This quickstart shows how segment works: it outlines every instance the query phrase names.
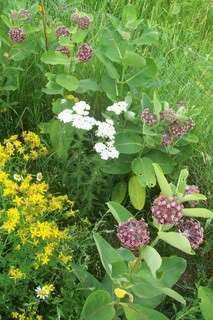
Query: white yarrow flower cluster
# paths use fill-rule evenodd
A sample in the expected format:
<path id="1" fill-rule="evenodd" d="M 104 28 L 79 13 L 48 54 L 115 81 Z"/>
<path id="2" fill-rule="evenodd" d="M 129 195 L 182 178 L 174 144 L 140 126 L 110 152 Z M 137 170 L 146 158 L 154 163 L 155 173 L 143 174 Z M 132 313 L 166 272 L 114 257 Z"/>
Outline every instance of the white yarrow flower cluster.
<path id="1" fill-rule="evenodd" d="M 116 132 L 113 121 L 111 119 L 107 119 L 105 120 L 107 121 L 103 122 L 98 121 L 97 124 L 98 128 L 96 132 L 96 135 L 97 137 L 108 138 L 111 140 L 114 140 L 114 135 L 115 137 Z"/>
<path id="2" fill-rule="evenodd" d="M 116 132 L 113 120 L 107 118 L 105 122 L 98 121 L 94 118 L 89 116 L 90 106 L 84 101 L 80 101 L 73 106 L 72 109 L 66 109 L 62 111 L 62 112 L 58 114 L 58 119 L 65 123 L 71 123 L 73 127 L 84 130 L 88 131 L 93 129 L 93 127 L 97 127 L 97 130 L 95 132 L 96 137 L 103 139 L 103 142 L 97 142 L 94 147 L 95 151 L 100 154 L 100 157 L 104 160 L 118 158 L 119 153 L 114 146 L 114 141 Z"/>
<path id="3" fill-rule="evenodd" d="M 103 143 L 99 142 L 95 144 L 94 148 L 96 152 L 100 154 L 101 159 L 105 160 L 118 158 L 119 154 L 119 153 L 114 146 L 114 141 L 110 141 L 106 143 Z"/>
<path id="4" fill-rule="evenodd" d="M 121 115 L 120 114 L 127 111 L 128 107 L 128 103 L 125 101 L 119 101 L 121 102 L 117 102 L 112 105 L 106 108 L 108 109 L 105 110 L 113 112 L 117 115 Z"/>

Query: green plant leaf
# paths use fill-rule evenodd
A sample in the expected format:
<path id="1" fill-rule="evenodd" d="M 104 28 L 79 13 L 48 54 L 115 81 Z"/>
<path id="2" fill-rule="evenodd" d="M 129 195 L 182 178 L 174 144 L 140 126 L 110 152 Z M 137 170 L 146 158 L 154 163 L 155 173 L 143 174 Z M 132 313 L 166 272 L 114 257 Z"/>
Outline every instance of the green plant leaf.
<path id="1" fill-rule="evenodd" d="M 70 63 L 70 59 L 65 55 L 64 55 L 59 52 L 51 51 L 50 50 L 46 52 L 41 56 L 41 61 L 46 64 L 55 65 L 65 65 Z"/>
<path id="2" fill-rule="evenodd" d="M 160 34 L 159 33 L 159 32 L 153 29 L 148 29 L 143 32 L 140 38 L 138 38 L 133 42 L 137 45 L 156 45 L 158 43 Z"/>
<path id="3" fill-rule="evenodd" d="M 152 87 L 152 83 L 156 76 L 158 71 L 157 66 L 154 60 L 150 58 L 147 58 L 146 60 L 146 64 L 140 71 L 136 72 L 129 77 L 126 81 L 129 86 L 132 87 L 143 87 L 147 88 Z"/>
<path id="4" fill-rule="evenodd" d="M 135 209 L 140 210 L 144 207 L 145 203 L 146 193 L 146 188 L 142 186 L 140 182 L 139 181 L 137 176 L 133 176 L 129 179 L 128 188 L 128 189 L 130 200 Z"/>
<path id="5" fill-rule="evenodd" d="M 113 270 L 113 264 L 117 264 L 116 268 L 119 264 L 119 269 L 117 268 L 117 276 L 127 272 L 127 266 L 123 260 L 123 259 L 116 250 L 112 248 L 110 244 L 100 235 L 98 233 L 94 233 L 94 235 L 93 236 L 98 250 L 102 264 L 108 275 L 112 276 Z"/>
<path id="6" fill-rule="evenodd" d="M 57 120 L 53 119 L 46 123 L 41 123 L 40 126 L 42 133 L 49 134 L 51 143 L 54 151 L 55 151 L 58 157 L 65 161 L 67 159 L 70 146 L 73 137 L 72 132 L 73 134 L 73 128 L 67 124 L 64 124 Z"/>
<path id="7" fill-rule="evenodd" d="M 153 247 L 149 246 L 146 246 L 140 249 L 140 255 L 142 259 L 144 259 L 147 265 L 152 273 L 154 277 L 156 277 L 156 273 L 159 268 L 161 267 L 162 261 L 161 257 L 157 251 Z"/>
<path id="8" fill-rule="evenodd" d="M 130 172 L 131 172 L 131 164 L 128 162 L 122 162 L 119 156 L 119 159 L 105 161 L 108 162 L 104 164 L 102 168 L 102 170 L 103 172 L 108 174 L 119 175 L 126 174 Z"/>
<path id="9" fill-rule="evenodd" d="M 160 239 L 164 241 L 170 245 L 181 250 L 182 251 L 189 254 L 194 254 L 193 249 L 192 251 L 191 246 L 189 241 L 183 234 L 176 232 L 159 232 L 158 235 L 159 239 Z"/>
<path id="10" fill-rule="evenodd" d="M 96 51 L 96 56 L 99 60 L 105 67 L 108 74 L 111 78 L 117 80 L 118 82 L 119 78 L 119 74 L 118 72 L 111 61 L 107 60 L 101 53 L 100 51 Z"/>
<path id="11" fill-rule="evenodd" d="M 183 211 L 184 216 L 190 217 L 194 217 L 209 218 L 213 218 L 213 212 L 205 208 L 184 208 Z"/>
<path id="12" fill-rule="evenodd" d="M 125 304 L 123 303 L 121 304 L 124 310 L 127 320 L 168 320 L 168 318 L 161 313 L 155 310 L 150 308 L 144 307 L 138 304 Z"/>
<path id="13" fill-rule="evenodd" d="M 74 33 L 72 33 L 72 41 L 75 43 L 80 43 L 84 42 L 84 40 L 86 37 L 88 33 L 88 30 L 79 29 Z"/>
<path id="14" fill-rule="evenodd" d="M 153 163 L 153 165 L 157 180 L 160 187 L 161 191 L 164 196 L 168 196 L 169 197 L 173 196 L 173 193 L 171 187 L 168 182 L 164 175 L 164 174 L 161 168 L 158 163 Z"/>
<path id="15" fill-rule="evenodd" d="M 205 195 L 201 194 L 193 193 L 195 194 L 188 194 L 184 196 L 181 198 L 181 202 L 185 202 L 196 201 L 200 201 L 204 200 L 205 201 L 207 199 Z"/>
<path id="16" fill-rule="evenodd" d="M 143 67 L 146 63 L 145 59 L 143 57 L 136 53 L 132 51 L 126 51 L 122 61 L 123 61 L 124 66 L 130 66 L 138 68 Z"/>
<path id="17" fill-rule="evenodd" d="M 82 311 L 81 318 L 85 320 L 111 320 L 113 319 L 115 315 L 115 311 L 112 300 L 111 296 L 107 291 L 103 290 L 97 290 L 89 295 L 85 303 Z"/>
<path id="18" fill-rule="evenodd" d="M 178 293 L 174 290 L 169 288 L 161 288 L 161 290 L 160 288 L 161 292 L 179 302 L 180 302 L 180 303 L 185 305 L 186 303 L 185 299 Z"/>
<path id="19" fill-rule="evenodd" d="M 154 92 L 153 101 L 154 108 L 154 112 L 156 115 L 159 120 L 160 118 L 160 113 L 162 110 L 162 106 L 160 101 L 158 97 L 156 92 Z"/>
<path id="20" fill-rule="evenodd" d="M 140 176 L 141 183 L 142 182 L 150 188 L 155 186 L 156 185 L 156 181 L 155 172 L 152 164 L 152 160 L 146 157 L 142 157 L 144 158 L 138 158 L 133 160 L 131 165 L 132 167 L 133 172 L 138 176 Z"/>
<path id="21" fill-rule="evenodd" d="M 79 81 L 79 85 L 77 89 L 78 90 L 74 90 L 78 93 L 85 93 L 89 91 L 95 92 L 100 90 L 100 89 L 96 81 L 91 79 L 83 79 Z"/>
<path id="22" fill-rule="evenodd" d="M 198 289 L 198 298 L 201 299 L 200 306 L 201 311 L 203 316 L 205 320 L 212 320 L 213 304 L 213 290 L 207 287 L 203 287 L 201 285 Z"/>
<path id="23" fill-rule="evenodd" d="M 125 198 L 127 191 L 127 183 L 123 181 L 121 181 L 117 183 L 113 188 L 112 193 L 111 200 L 119 203 L 122 203 Z"/>
<path id="24" fill-rule="evenodd" d="M 117 96 L 116 84 L 116 80 L 114 80 L 107 74 L 103 74 L 101 78 L 101 86 L 103 90 L 106 94 L 109 99 L 114 102 L 116 100 Z"/>
<path id="25" fill-rule="evenodd" d="M 131 23 L 136 21 L 137 19 L 137 11 L 136 7 L 132 4 L 126 4 L 128 5 L 124 6 L 122 13 L 122 19 L 125 25 L 131 24 Z"/>
<path id="26" fill-rule="evenodd" d="M 70 75 L 64 74 L 58 74 L 56 77 L 56 83 L 58 84 L 69 91 L 74 91 L 78 88 L 79 84 L 79 80 L 75 77 Z"/>
<path id="27" fill-rule="evenodd" d="M 115 138 L 115 146 L 120 153 L 127 154 L 132 154 L 137 153 L 142 150 L 142 140 L 140 136 L 140 135 L 133 133 L 118 133 Z"/>
<path id="28" fill-rule="evenodd" d="M 167 154 L 157 150 L 152 150 L 146 154 L 146 157 L 150 158 L 154 163 L 158 163 L 162 169 L 165 175 L 166 174 L 171 174 L 174 169 L 176 165 L 174 158 Z"/>
<path id="29" fill-rule="evenodd" d="M 113 201 L 111 201 L 107 203 L 107 205 L 109 209 L 116 221 L 120 224 L 125 222 L 129 219 L 134 218 L 130 212 L 124 207 L 118 203 Z"/>
<path id="30" fill-rule="evenodd" d="M 72 264 L 72 271 L 80 282 L 82 287 L 86 289 L 84 290 L 90 291 L 92 290 L 103 289 L 103 287 L 101 283 L 91 274 L 84 269 L 84 268 L 79 265 Z"/>
<path id="31" fill-rule="evenodd" d="M 187 169 L 182 169 L 179 176 L 176 190 L 176 194 L 181 193 L 179 194 L 184 194 L 185 192 L 187 181 L 187 180 L 189 173 Z"/>

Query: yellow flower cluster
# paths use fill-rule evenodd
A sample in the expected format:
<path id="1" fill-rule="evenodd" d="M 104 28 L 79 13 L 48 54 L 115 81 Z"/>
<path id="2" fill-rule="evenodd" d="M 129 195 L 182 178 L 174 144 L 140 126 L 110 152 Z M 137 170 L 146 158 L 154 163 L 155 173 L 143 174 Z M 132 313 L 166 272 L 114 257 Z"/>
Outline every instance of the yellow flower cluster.
<path id="1" fill-rule="evenodd" d="M 18 158 L 24 160 L 27 158 L 22 155 L 29 156 L 29 159 L 34 159 L 32 152 L 36 151 L 36 157 L 46 153 L 45 148 L 37 135 L 31 132 L 24 132 L 22 135 L 22 141 L 18 140 L 17 135 L 4 140 L 0 147 L 0 203 L 4 203 L 0 211 L 0 230 L 10 243 L 9 249 L 11 253 L 21 251 L 33 253 L 30 268 L 37 270 L 39 267 L 47 265 L 50 261 L 60 262 L 67 266 L 72 260 L 71 256 L 66 256 L 61 248 L 65 242 L 70 239 L 69 228 L 59 227 L 58 221 L 63 221 L 64 226 L 67 218 L 75 216 L 77 212 L 74 208 L 74 203 L 70 201 L 67 195 L 53 195 L 48 191 L 49 187 L 42 179 L 42 174 L 32 175 L 24 171 L 16 173 L 10 172 L 10 166 L 6 166 L 7 162 Z M 16 266 L 11 266 L 7 272 L 9 277 L 15 281 L 22 280 L 28 275 L 21 271 L 22 267 L 22 263 L 16 262 Z M 17 319 L 22 319 L 20 314 Z"/>
<path id="2" fill-rule="evenodd" d="M 4 167 L 4 166 L 11 158 L 16 156 L 21 158 L 26 161 L 33 160 L 37 159 L 39 157 L 47 154 L 47 149 L 45 145 L 41 143 L 41 141 L 38 135 L 34 133 L 29 131 L 30 132 L 23 132 L 23 133 L 20 137 L 20 139 L 18 135 L 12 135 L 9 139 L 5 139 L 0 145 L 0 168 Z"/>
<path id="3" fill-rule="evenodd" d="M 32 315 L 28 315 L 25 313 L 12 312 L 11 317 L 13 318 L 11 319 L 24 320 L 43 320 L 43 317 L 40 315 L 36 315 L 33 311 L 33 313 L 30 314 Z"/>
<path id="4" fill-rule="evenodd" d="M 19 269 L 13 266 L 11 266 L 8 273 L 10 278 L 15 280 L 15 281 L 19 280 L 24 279 L 26 275 L 25 274 L 24 272 L 23 272 Z"/>

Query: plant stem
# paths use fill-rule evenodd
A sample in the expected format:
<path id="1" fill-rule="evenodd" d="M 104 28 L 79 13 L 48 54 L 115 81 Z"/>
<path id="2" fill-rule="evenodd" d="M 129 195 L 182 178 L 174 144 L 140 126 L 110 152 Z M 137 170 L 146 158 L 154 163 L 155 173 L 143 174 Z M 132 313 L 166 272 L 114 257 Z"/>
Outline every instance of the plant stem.
<path id="1" fill-rule="evenodd" d="M 45 47 L 47 51 L 48 49 L 48 43 L 47 28 L 46 12 L 45 9 L 44 0 L 42 0 L 41 3 L 42 9 L 42 13 L 41 11 L 42 17 L 43 29 L 45 41 Z"/>

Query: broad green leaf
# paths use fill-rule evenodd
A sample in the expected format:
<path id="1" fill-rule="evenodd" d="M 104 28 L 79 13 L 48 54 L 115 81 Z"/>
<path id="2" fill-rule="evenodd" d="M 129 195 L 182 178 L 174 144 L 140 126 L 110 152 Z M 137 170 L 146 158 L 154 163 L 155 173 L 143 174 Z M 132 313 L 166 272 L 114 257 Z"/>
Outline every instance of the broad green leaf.
<path id="1" fill-rule="evenodd" d="M 158 31 L 152 29 L 148 29 L 143 32 L 140 38 L 138 38 L 133 42 L 137 45 L 156 45 L 158 43 L 160 34 L 159 33 Z"/>
<path id="2" fill-rule="evenodd" d="M 152 164 L 152 160 L 146 157 L 142 157 L 144 158 L 138 158 L 133 160 L 131 165 L 132 167 L 133 172 L 137 175 L 140 176 L 141 181 L 145 182 L 143 184 L 147 185 L 150 189 L 150 187 L 154 187 L 156 185 L 156 181 L 155 172 Z"/>
<path id="3" fill-rule="evenodd" d="M 176 190 L 176 194 L 181 193 L 179 194 L 184 194 L 185 192 L 187 180 L 189 173 L 187 169 L 182 169 L 179 176 Z"/>
<path id="4" fill-rule="evenodd" d="M 64 55 L 59 52 L 51 51 L 46 51 L 41 57 L 41 61 L 47 64 L 54 65 L 65 65 L 70 63 L 70 59 L 65 55 Z"/>
<path id="5" fill-rule="evenodd" d="M 127 191 L 127 183 L 123 181 L 121 181 L 117 183 L 113 188 L 112 193 L 111 200 L 119 203 L 122 203 L 125 198 Z"/>
<path id="6" fill-rule="evenodd" d="M 194 255 L 193 249 L 192 251 L 191 246 L 189 241 L 183 234 L 176 232 L 159 232 L 158 235 L 159 239 L 163 240 L 164 241 L 170 245 L 184 252 L 192 255 L 193 253 Z"/>
<path id="7" fill-rule="evenodd" d="M 84 42 L 84 40 L 86 37 L 88 33 L 88 30 L 79 29 L 74 33 L 72 35 L 72 41 L 75 43 L 80 43 Z"/>
<path id="8" fill-rule="evenodd" d="M 122 19 L 125 25 L 126 23 L 127 27 L 129 23 L 130 25 L 131 23 L 136 21 L 137 19 L 137 11 L 136 6 L 135 6 L 132 4 L 126 4 L 128 5 L 124 6 L 122 13 Z"/>
<path id="9" fill-rule="evenodd" d="M 111 295 L 106 291 L 104 290 L 97 290 L 89 295 L 84 305 L 81 316 L 84 320 L 111 320 L 114 318 L 115 314 L 115 310 L 113 304 Z"/>
<path id="10" fill-rule="evenodd" d="M 101 80 L 101 86 L 103 90 L 106 94 L 109 99 L 114 102 L 116 99 L 118 94 L 117 89 L 116 80 L 114 80 L 107 74 L 103 74 Z"/>
<path id="11" fill-rule="evenodd" d="M 139 181 L 137 176 L 133 176 L 129 179 L 128 188 L 128 189 L 130 200 L 135 209 L 140 210 L 144 207 L 145 203 L 146 193 L 146 188 L 141 185 Z"/>
<path id="12" fill-rule="evenodd" d="M 64 74 L 58 74 L 56 77 L 56 83 L 58 84 L 69 91 L 74 91 L 78 88 L 79 84 L 79 80 L 75 77 L 70 75 Z"/>
<path id="13" fill-rule="evenodd" d="M 95 53 L 100 62 L 104 65 L 108 74 L 111 78 L 117 80 L 118 82 L 119 78 L 119 74 L 118 72 L 111 61 L 107 60 L 100 52 L 101 51 L 96 51 L 96 53 Z"/>
<path id="14" fill-rule="evenodd" d="M 134 88 L 135 87 L 143 87 L 148 88 L 152 86 L 152 82 L 153 82 L 157 74 L 158 68 L 157 70 L 157 66 L 154 60 L 150 58 L 147 58 L 146 60 L 146 64 L 140 71 L 136 72 L 129 77 L 126 81 L 129 86 Z"/>
<path id="15" fill-rule="evenodd" d="M 184 196 L 181 198 L 181 202 L 186 202 L 195 201 L 199 201 L 206 200 L 207 199 L 205 195 L 201 194 L 193 193 L 195 194 L 188 194 Z"/>
<path id="16" fill-rule="evenodd" d="M 158 97 L 156 92 L 154 92 L 153 101 L 154 108 L 154 112 L 156 115 L 159 120 L 160 118 L 160 113 L 162 110 L 162 106 L 160 101 Z"/>
<path id="17" fill-rule="evenodd" d="M 172 157 L 167 154 L 157 150 L 152 150 L 146 154 L 146 157 L 150 158 L 154 163 L 158 163 L 162 169 L 165 175 L 166 174 L 171 174 L 173 171 L 176 165 L 176 163 L 173 157 Z"/>
<path id="18" fill-rule="evenodd" d="M 169 197 L 173 196 L 173 193 L 171 187 L 168 182 L 164 175 L 164 174 L 161 168 L 157 163 L 153 163 L 153 165 L 157 180 L 161 190 L 161 192 L 164 196 L 168 196 Z"/>
<path id="19" fill-rule="evenodd" d="M 143 67 L 146 63 L 145 59 L 143 57 L 136 53 L 132 51 L 126 51 L 124 56 L 123 58 L 123 62 L 124 66 L 130 66 L 138 68 Z"/>
<path id="20" fill-rule="evenodd" d="M 132 154 L 137 153 L 142 150 L 142 140 L 140 136 L 140 135 L 132 133 L 118 133 L 115 138 L 115 146 L 117 150 L 121 153 L 126 154 Z"/>
<path id="21" fill-rule="evenodd" d="M 150 308 L 144 307 L 138 304 L 125 304 L 123 303 L 121 304 L 124 310 L 127 320 L 168 320 L 168 318 L 161 313 L 155 310 Z"/>
<path id="22" fill-rule="evenodd" d="M 186 303 L 185 299 L 178 293 L 172 289 L 168 288 L 161 288 L 161 290 L 160 288 L 161 292 L 179 302 L 185 305 Z"/>
<path id="23" fill-rule="evenodd" d="M 82 267 L 78 265 L 72 264 L 72 271 L 79 281 L 80 281 L 82 288 L 85 288 L 85 290 L 93 290 L 102 289 L 103 287 L 101 283 L 91 274 L 88 272 Z"/>
<path id="24" fill-rule="evenodd" d="M 67 124 L 64 124 L 57 120 L 53 119 L 47 123 L 41 123 L 40 128 L 43 134 L 44 133 L 49 134 L 51 143 L 54 151 L 55 151 L 58 157 L 65 161 L 67 159 L 70 146 L 73 137 L 72 134 L 73 130 L 71 126 Z"/>
<path id="25" fill-rule="evenodd" d="M 198 298 L 201 299 L 200 306 L 201 311 L 203 316 L 205 320 L 212 320 L 213 306 L 213 290 L 207 287 L 203 287 L 201 285 L 198 289 Z"/>
<path id="26" fill-rule="evenodd" d="M 99 91 L 100 88 L 99 87 L 96 81 L 91 79 L 84 79 L 79 81 L 79 85 L 77 89 L 78 90 L 74 90 L 78 93 L 85 93 L 89 91 L 96 92 L 94 91 Z"/>
<path id="27" fill-rule="evenodd" d="M 114 264 L 119 264 L 119 270 L 117 270 L 117 274 L 119 275 L 124 273 L 127 272 L 127 267 L 125 263 L 122 258 L 117 251 L 113 248 L 111 246 L 102 236 L 95 232 L 93 236 L 98 250 L 102 264 L 108 275 L 112 276 L 112 271 L 113 273 L 112 266 Z"/>
<path id="28" fill-rule="evenodd" d="M 140 249 L 140 254 L 141 258 L 143 258 L 148 266 L 154 277 L 156 277 L 156 273 L 157 271 L 161 266 L 162 261 L 161 257 L 157 251 L 152 247 L 147 245 L 143 248 Z"/>
<path id="29" fill-rule="evenodd" d="M 130 172 L 131 172 L 131 164 L 128 162 L 122 162 L 119 156 L 119 159 L 113 160 L 109 160 L 105 162 L 107 163 L 103 165 L 102 170 L 103 172 L 108 174 L 119 175 L 126 174 Z"/>
<path id="30" fill-rule="evenodd" d="M 111 201 L 107 203 L 107 205 L 109 209 L 116 221 L 120 224 L 121 224 L 127 221 L 128 219 L 133 218 L 134 218 L 130 212 L 124 207 L 118 203 L 113 201 Z"/>
<path id="31" fill-rule="evenodd" d="M 184 216 L 193 217 L 209 218 L 213 218 L 213 212 L 205 208 L 184 208 L 183 211 Z"/>

